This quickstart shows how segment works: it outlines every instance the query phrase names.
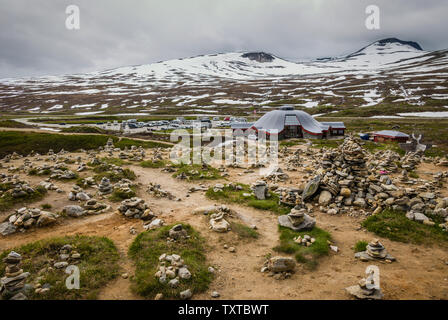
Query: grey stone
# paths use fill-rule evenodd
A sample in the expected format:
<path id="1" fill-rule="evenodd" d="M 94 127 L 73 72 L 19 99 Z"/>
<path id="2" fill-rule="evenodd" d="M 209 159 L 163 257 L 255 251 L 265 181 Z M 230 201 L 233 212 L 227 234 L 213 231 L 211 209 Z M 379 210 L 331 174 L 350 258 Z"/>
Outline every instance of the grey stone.
<path id="1" fill-rule="evenodd" d="M 0 234 L 3 236 L 7 236 L 16 232 L 16 228 L 12 223 L 8 222 L 3 222 L 5 223 L 0 224 Z"/>
<path id="2" fill-rule="evenodd" d="M 303 218 L 304 218 L 303 222 L 300 224 L 296 226 L 295 227 L 289 218 L 288 215 L 279 216 L 278 218 L 278 222 L 280 226 L 286 227 L 291 229 L 295 231 L 310 230 L 315 226 L 316 222 L 316 220 L 305 214 L 304 214 Z"/>
<path id="3" fill-rule="evenodd" d="M 294 270 L 296 264 L 294 259 L 289 257 L 281 257 L 277 256 L 270 259 L 267 266 L 270 272 L 286 272 Z"/>
<path id="4" fill-rule="evenodd" d="M 414 213 L 414 220 L 418 222 L 422 222 L 426 220 L 429 220 L 429 218 L 425 215 L 421 213 L 415 212 Z"/>
<path id="5" fill-rule="evenodd" d="M 63 212 L 67 214 L 68 216 L 73 217 L 80 217 L 84 215 L 85 213 L 84 209 L 82 207 L 75 205 L 71 205 L 64 207 Z"/>
<path id="6" fill-rule="evenodd" d="M 178 279 L 173 279 L 169 281 L 168 284 L 171 288 L 176 288 L 178 287 L 180 282 L 179 281 Z"/>
<path id="7" fill-rule="evenodd" d="M 60 269 L 64 268 L 68 266 L 68 262 L 62 261 L 64 262 L 58 262 L 54 264 L 54 266 L 56 269 Z"/>
<path id="8" fill-rule="evenodd" d="M 319 204 L 322 205 L 328 205 L 332 199 L 332 194 L 328 191 L 325 190 L 321 192 L 319 198 Z"/>
<path id="9" fill-rule="evenodd" d="M 187 268 L 183 267 L 178 270 L 178 274 L 181 279 L 189 279 L 191 278 L 191 274 L 189 270 Z"/>
<path id="10" fill-rule="evenodd" d="M 187 289 L 187 290 L 180 292 L 180 298 L 186 300 L 186 299 L 190 299 L 192 297 L 192 293 L 190 289 Z"/>
<path id="11" fill-rule="evenodd" d="M 302 200 L 305 201 L 309 199 L 314 196 L 318 189 L 320 184 L 321 178 L 319 175 L 307 183 L 302 194 Z"/>

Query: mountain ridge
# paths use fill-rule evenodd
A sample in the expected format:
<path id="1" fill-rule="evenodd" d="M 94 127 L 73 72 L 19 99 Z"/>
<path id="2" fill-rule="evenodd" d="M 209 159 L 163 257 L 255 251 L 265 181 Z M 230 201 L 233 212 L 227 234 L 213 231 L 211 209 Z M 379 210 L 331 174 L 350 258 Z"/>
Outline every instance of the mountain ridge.
<path id="1" fill-rule="evenodd" d="M 341 109 L 348 107 L 371 107 L 384 103 L 404 103 L 411 106 L 424 106 L 438 99 L 437 104 L 448 104 L 448 93 L 445 84 L 448 73 L 448 50 L 442 50 L 431 52 L 422 50 L 418 43 L 391 38 L 386 38 L 374 42 L 351 54 L 329 60 L 316 60 L 304 62 L 293 62 L 262 51 L 242 52 L 202 55 L 189 58 L 175 59 L 151 64 L 123 67 L 77 75 L 51 76 L 27 79 L 0 79 L 0 110 L 8 112 L 88 114 L 115 113 L 146 113 L 150 114 L 171 113 L 179 114 L 200 113 L 248 113 L 249 105 L 263 112 L 271 109 L 284 102 L 310 111 L 321 107 Z"/>

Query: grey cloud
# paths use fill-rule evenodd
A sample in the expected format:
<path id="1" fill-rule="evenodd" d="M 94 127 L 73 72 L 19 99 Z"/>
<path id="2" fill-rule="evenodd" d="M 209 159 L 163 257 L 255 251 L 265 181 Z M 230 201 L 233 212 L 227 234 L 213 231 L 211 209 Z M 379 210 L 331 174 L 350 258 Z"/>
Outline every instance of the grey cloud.
<path id="1" fill-rule="evenodd" d="M 263 50 L 288 59 L 299 60 L 328 56 L 336 56 L 350 53 L 376 40 L 386 37 L 396 37 L 419 42 L 425 50 L 448 49 L 447 23 L 448 5 L 446 0 L 421 1 L 417 0 L 367 0 L 187 0 L 31 0 L 0 0 L 0 78 L 8 77 L 87 72 L 129 65 L 142 64 L 164 60 L 218 52 Z M 373 31 L 364 28 L 365 9 L 368 4 L 377 4 L 381 11 L 381 29 Z M 65 28 L 65 8 L 71 4 L 79 5 L 81 12 L 81 31 L 70 31 Z"/>

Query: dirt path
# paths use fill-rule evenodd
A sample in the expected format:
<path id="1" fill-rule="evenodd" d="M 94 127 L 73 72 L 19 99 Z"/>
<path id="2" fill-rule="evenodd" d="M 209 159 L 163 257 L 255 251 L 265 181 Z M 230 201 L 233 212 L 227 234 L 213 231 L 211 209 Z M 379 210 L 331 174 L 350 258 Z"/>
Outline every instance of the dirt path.
<path id="1" fill-rule="evenodd" d="M 276 254 L 271 249 L 278 244 L 277 217 L 272 213 L 234 204 L 227 205 L 236 212 L 243 223 L 257 226 L 260 238 L 251 240 L 239 240 L 234 233 L 220 234 L 210 231 L 205 216 L 192 214 L 195 208 L 216 203 L 206 198 L 204 192 L 187 193 L 190 187 L 200 183 L 191 183 L 172 178 L 170 173 L 162 173 L 160 169 L 146 169 L 133 165 L 129 166 L 137 175 L 137 180 L 140 185 L 138 196 L 145 199 L 154 212 L 168 224 L 179 222 L 189 223 L 206 238 L 208 263 L 218 270 L 215 279 L 207 292 L 195 295 L 193 299 L 210 299 L 211 291 L 218 291 L 221 295 L 221 299 L 349 299 L 343 288 L 355 284 L 362 277 L 368 264 L 354 259 L 353 245 L 360 240 L 371 240 L 375 235 L 360 229 L 361 219 L 342 215 L 332 216 L 316 212 L 317 226 L 330 232 L 336 245 L 341 249 L 338 253 L 331 252 L 329 256 L 321 259 L 318 268 L 314 271 L 305 270 L 299 266 L 296 273 L 288 280 L 276 280 L 259 271 L 267 253 Z M 380 239 L 389 252 L 399 260 L 393 264 L 373 263 L 379 266 L 381 274 L 381 285 L 386 299 L 448 299 L 448 251 L 441 247 L 431 247 L 393 242 L 386 239 Z M 0 238 L 0 250 L 4 250 L 44 238 L 77 234 L 86 235 L 105 236 L 114 241 L 121 255 L 120 264 L 123 273 L 127 273 L 132 276 L 134 269 L 132 262 L 127 258 L 127 250 L 136 236 L 129 233 L 129 229 L 133 226 L 139 232 L 144 231 L 140 220 L 129 220 L 115 214 L 118 204 L 114 203 L 110 213 L 78 219 L 64 219 L 59 225 L 49 228 L 35 230 Z M 141 299 L 131 291 L 130 280 L 119 277 L 106 286 L 99 295 L 99 299 Z M 70 203 L 67 199 L 67 194 L 73 183 L 55 183 L 65 191 L 61 194 L 51 191 L 45 199 L 32 205 L 36 207 L 44 203 L 51 203 L 53 207 L 51 211 L 57 212 Z M 210 186 L 220 182 L 236 181 L 250 183 L 259 179 L 257 172 L 244 174 L 242 169 L 229 169 L 230 175 L 227 181 L 200 182 Z M 146 186 L 151 182 L 160 183 L 162 188 L 171 192 L 182 201 L 173 201 L 155 198 L 146 193 Z M 287 185 L 300 183 L 304 174 L 295 171 Z M 224 249 L 224 244 L 236 247 L 236 252 L 232 253 Z M 43 179 L 39 177 L 22 176 L 35 183 Z M 21 160 L 14 160 L 11 164 L 18 166 Z M 431 168 L 425 165 L 422 170 L 431 172 Z"/>

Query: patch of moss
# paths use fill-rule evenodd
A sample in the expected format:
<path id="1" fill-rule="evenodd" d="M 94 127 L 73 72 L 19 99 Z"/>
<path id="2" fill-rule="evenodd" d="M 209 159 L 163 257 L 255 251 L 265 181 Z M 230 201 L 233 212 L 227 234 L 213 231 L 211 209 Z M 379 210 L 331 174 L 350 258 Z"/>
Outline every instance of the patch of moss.
<path id="1" fill-rule="evenodd" d="M 376 234 L 381 237 L 387 238 L 393 241 L 408 243 L 425 244 L 440 244 L 448 241 L 448 232 L 443 231 L 437 224 L 442 223 L 442 217 L 432 216 L 431 217 L 436 224 L 434 227 L 410 220 L 406 218 L 405 213 L 386 209 L 381 213 L 368 217 L 362 224 L 367 230 Z"/>
<path id="2" fill-rule="evenodd" d="M 285 227 L 279 226 L 280 238 L 280 245 L 274 247 L 273 251 L 289 254 L 295 254 L 295 258 L 297 262 L 302 263 L 309 269 L 313 270 L 317 267 L 319 258 L 328 255 L 329 251 L 329 241 L 331 241 L 331 235 L 326 231 L 315 226 L 311 231 L 305 231 L 297 232 Z M 315 242 L 309 247 L 293 242 L 295 237 L 309 235 L 310 237 L 315 238 Z"/>
<path id="3" fill-rule="evenodd" d="M 237 203 L 249 206 L 258 209 L 262 210 L 271 211 L 277 214 L 281 215 L 286 214 L 290 212 L 291 208 L 282 204 L 280 204 L 278 195 L 271 193 L 269 198 L 265 200 L 260 200 L 256 199 L 254 195 L 251 194 L 250 186 L 243 184 L 238 184 L 241 188 L 241 190 L 237 190 L 230 187 L 226 186 L 220 191 L 215 192 L 213 188 L 209 188 L 205 195 L 212 200 L 217 200 L 229 203 Z M 246 194 L 250 194 L 250 196 L 246 196 Z"/>
<path id="4" fill-rule="evenodd" d="M 49 284 L 51 287 L 47 293 L 41 295 L 37 294 L 33 291 L 27 294 L 29 299 L 42 300 L 63 300 L 86 299 L 96 299 L 99 292 L 109 281 L 117 277 L 119 273 L 119 254 L 117 249 L 112 241 L 105 237 L 69 236 L 70 237 L 52 238 L 26 244 L 20 247 L 4 251 L 0 256 L 0 276 L 4 275 L 5 266 L 3 259 L 10 251 L 14 250 L 22 255 L 22 269 L 26 272 L 30 272 L 30 277 L 26 279 L 28 283 L 34 283 L 39 275 L 43 278 L 38 282 L 42 285 Z M 75 265 L 79 268 L 80 274 L 80 288 L 76 290 L 68 290 L 65 283 L 69 275 L 65 273 L 65 269 L 58 269 L 52 268 L 52 270 L 43 272 L 39 274 L 39 271 L 49 267 L 53 267 L 49 262 L 50 259 L 58 259 L 60 249 L 67 244 L 72 245 L 73 249 L 81 254 L 80 264 Z"/>
<path id="5" fill-rule="evenodd" d="M 156 230 L 147 231 L 138 235 L 129 248 L 128 254 L 135 264 L 135 275 L 132 279 L 132 290 L 138 294 L 146 298 L 153 299 L 158 293 L 162 293 L 165 298 L 172 299 L 180 299 L 179 293 L 189 288 L 195 294 L 203 292 L 207 290 L 213 278 L 213 274 L 208 271 L 208 267 L 206 263 L 205 248 L 205 239 L 189 225 L 182 224 L 184 229 L 188 232 L 189 238 L 172 242 L 168 242 L 169 231 L 173 225 L 163 227 Z M 192 275 L 191 279 L 185 280 L 181 279 L 178 288 L 172 288 L 167 284 L 161 284 L 155 276 L 159 265 L 159 258 L 163 253 L 170 254 L 179 254 L 184 261 Z"/>

